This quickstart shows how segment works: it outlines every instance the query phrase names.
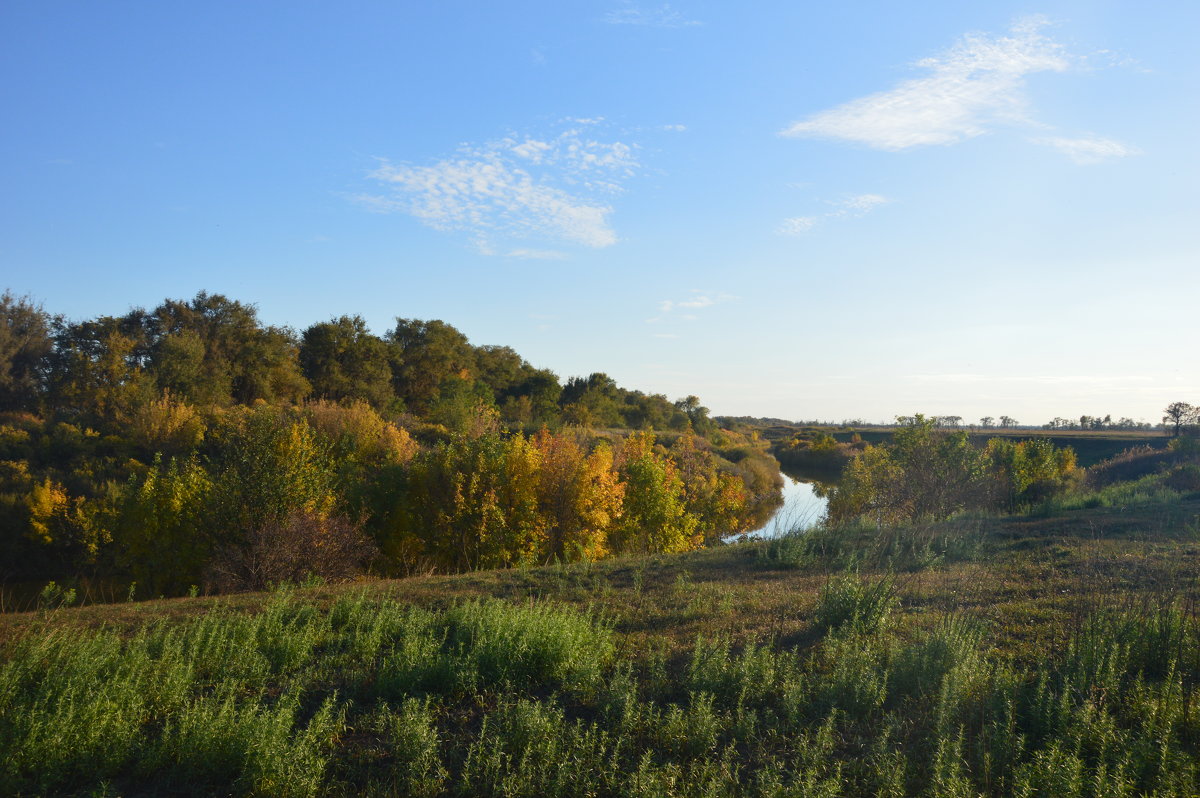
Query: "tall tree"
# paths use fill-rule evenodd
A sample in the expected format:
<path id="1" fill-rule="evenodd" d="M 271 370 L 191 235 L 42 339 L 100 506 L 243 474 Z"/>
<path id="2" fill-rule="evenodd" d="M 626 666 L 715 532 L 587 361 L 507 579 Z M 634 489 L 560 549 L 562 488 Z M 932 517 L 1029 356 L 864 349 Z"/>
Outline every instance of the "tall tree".
<path id="1" fill-rule="evenodd" d="M 1186 402 L 1176 402 L 1169 404 L 1164 410 L 1163 423 L 1172 427 L 1173 436 L 1178 437 L 1186 426 L 1200 420 L 1200 409 Z"/>
<path id="2" fill-rule="evenodd" d="M 426 321 L 398 318 L 396 327 L 387 335 L 393 357 L 393 383 L 395 392 L 404 402 L 407 408 L 415 412 L 425 412 L 438 396 L 440 387 L 447 378 L 471 379 L 476 365 L 474 349 L 463 334 L 454 327 L 439 320 Z"/>
<path id="3" fill-rule="evenodd" d="M 0 410 L 36 410 L 44 385 L 46 360 L 52 349 L 51 322 L 49 315 L 27 297 L 18 298 L 6 290 L 0 297 Z"/>
<path id="4" fill-rule="evenodd" d="M 379 338 L 371 334 L 360 316 L 343 316 L 331 321 L 312 325 L 302 333 L 299 351 L 299 361 L 304 377 L 310 382 L 315 397 L 336 401 L 347 399 L 363 399 L 379 410 L 388 407 L 395 397 L 391 382 L 391 370 L 387 345 Z"/>
<path id="5" fill-rule="evenodd" d="M 139 319 L 132 314 L 123 318 L 105 316 L 79 323 L 55 322 L 54 347 L 48 359 L 49 401 L 57 411 L 69 417 L 80 418 L 91 424 L 125 422 L 136 407 L 150 400 L 155 394 L 152 376 L 142 367 L 146 360 L 146 343 Z"/>
<path id="6" fill-rule="evenodd" d="M 151 367 L 156 375 L 162 374 L 159 386 L 200 404 L 251 403 L 258 399 L 269 401 L 298 401 L 311 390 L 299 369 L 297 340 L 290 329 L 261 325 L 255 308 L 216 294 L 201 292 L 188 302 L 168 300 L 145 317 L 151 345 Z"/>

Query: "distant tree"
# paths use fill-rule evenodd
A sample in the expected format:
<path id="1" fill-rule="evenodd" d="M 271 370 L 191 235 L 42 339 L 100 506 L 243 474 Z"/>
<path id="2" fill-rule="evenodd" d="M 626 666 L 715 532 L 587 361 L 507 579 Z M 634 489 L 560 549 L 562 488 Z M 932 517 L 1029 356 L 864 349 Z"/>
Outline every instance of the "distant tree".
<path id="1" fill-rule="evenodd" d="M 1000 424 L 1001 428 L 1011 428 L 1017 426 L 1020 422 L 1009 416 L 1003 414 L 1000 418 Z"/>
<path id="2" fill-rule="evenodd" d="M 980 426 L 984 428 L 990 428 L 994 422 L 994 418 L 990 416 L 985 416 L 980 419 Z"/>
<path id="3" fill-rule="evenodd" d="M 387 345 L 379 338 L 371 334 L 360 316 L 343 316 L 329 322 L 314 324 L 303 332 L 299 349 L 299 360 L 302 372 L 312 386 L 315 397 L 337 401 L 348 399 L 363 399 L 378 409 L 387 408 L 395 397 L 391 383 L 392 375 Z"/>
<path id="4" fill-rule="evenodd" d="M 260 399 L 270 402 L 300 400 L 310 392 L 310 385 L 300 372 L 298 357 L 299 343 L 291 329 L 260 325 L 255 307 L 202 291 L 189 301 L 167 300 L 149 313 L 134 312 L 128 317 L 131 327 L 134 316 L 138 319 L 148 348 L 148 366 L 155 376 L 159 390 L 166 390 L 197 404 L 248 404 Z"/>
<path id="5" fill-rule="evenodd" d="M 709 417 L 709 409 L 701 405 L 698 396 L 690 395 L 675 402 L 675 407 L 686 415 L 693 430 L 697 433 L 703 435 L 708 433 L 715 429 L 715 424 Z"/>
<path id="6" fill-rule="evenodd" d="M 54 325 L 54 347 L 48 359 L 48 397 L 50 405 L 62 415 L 95 424 L 126 422 L 134 409 L 156 395 L 152 375 L 143 368 L 146 358 L 146 344 L 140 324 L 130 318 L 105 317 L 76 323 L 56 321 Z"/>
<path id="7" fill-rule="evenodd" d="M 1163 423 L 1172 427 L 1172 435 L 1178 438 L 1185 426 L 1196 422 L 1200 413 L 1200 409 L 1186 402 L 1177 402 L 1170 403 L 1164 410 Z"/>
<path id="8" fill-rule="evenodd" d="M 496 430 L 499 413 L 494 404 L 492 391 L 481 382 L 449 376 L 439 387 L 437 396 L 429 406 L 428 420 L 444 426 L 452 432 L 474 437 Z"/>
<path id="9" fill-rule="evenodd" d="M 0 410 L 35 410 L 44 386 L 46 359 L 52 349 L 51 318 L 27 297 L 17 298 L 6 290 L 0 297 Z"/>
<path id="10" fill-rule="evenodd" d="M 398 318 L 396 327 L 386 336 L 392 349 L 393 365 L 393 383 L 395 392 L 410 410 L 420 413 L 427 411 L 438 395 L 439 389 L 448 378 L 472 379 L 476 364 L 475 351 L 464 334 L 452 326 L 440 320 L 427 321 Z"/>
<path id="11" fill-rule="evenodd" d="M 560 400 L 563 404 L 564 414 L 569 418 L 587 421 L 580 426 L 611 427 L 625 426 L 621 412 L 621 392 L 615 381 L 604 372 L 595 372 L 586 378 L 576 377 L 569 378 L 562 391 Z M 578 406 L 572 409 L 572 405 Z"/>
<path id="12" fill-rule="evenodd" d="M 474 378 L 492 391 L 494 401 L 501 405 L 507 397 L 519 395 L 521 386 L 526 377 L 535 370 L 521 356 L 510 347 L 486 345 L 474 348 L 475 362 Z"/>

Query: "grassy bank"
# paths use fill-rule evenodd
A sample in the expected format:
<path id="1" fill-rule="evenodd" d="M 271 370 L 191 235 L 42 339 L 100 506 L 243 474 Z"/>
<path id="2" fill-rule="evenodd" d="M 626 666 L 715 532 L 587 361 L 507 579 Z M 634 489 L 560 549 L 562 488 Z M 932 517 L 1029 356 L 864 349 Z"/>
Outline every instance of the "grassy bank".
<path id="1" fill-rule="evenodd" d="M 0 794 L 758 795 L 1194 795 L 1200 787 L 1200 629 L 1194 612 L 1200 554 L 1200 500 L 1145 496 L 1133 503 L 1056 510 L 1053 516 L 966 520 L 880 532 L 866 528 L 781 541 L 742 544 L 676 556 L 249 594 L 52 610 L 0 618 Z"/>

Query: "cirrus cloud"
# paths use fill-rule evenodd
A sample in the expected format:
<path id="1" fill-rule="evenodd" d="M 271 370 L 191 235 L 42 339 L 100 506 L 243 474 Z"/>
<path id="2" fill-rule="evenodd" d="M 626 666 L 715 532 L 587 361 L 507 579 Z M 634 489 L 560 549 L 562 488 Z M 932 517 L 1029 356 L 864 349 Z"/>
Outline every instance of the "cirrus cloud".
<path id="1" fill-rule="evenodd" d="M 831 138 L 859 143 L 875 149 L 895 152 L 921 146 L 955 144 L 1007 125 L 1047 127 L 1030 119 L 1025 78 L 1039 72 L 1064 72 L 1082 62 L 1041 32 L 1048 23 L 1043 17 L 1033 16 L 1017 21 L 1006 35 L 968 34 L 946 52 L 915 63 L 929 74 L 900 82 L 893 88 L 855 99 L 797 121 L 780 132 L 782 136 Z M 1082 139 L 1052 138 L 1037 140 L 1066 154 L 1077 163 L 1092 163 L 1137 152 L 1110 139 L 1091 137 Z"/>

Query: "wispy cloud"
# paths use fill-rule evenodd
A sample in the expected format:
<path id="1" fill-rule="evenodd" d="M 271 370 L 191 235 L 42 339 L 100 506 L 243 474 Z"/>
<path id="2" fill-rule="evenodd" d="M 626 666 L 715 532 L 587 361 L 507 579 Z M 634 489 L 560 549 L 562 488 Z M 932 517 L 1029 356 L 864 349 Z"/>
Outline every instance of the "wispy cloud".
<path id="1" fill-rule="evenodd" d="M 660 311 L 663 313 L 669 313 L 676 309 L 699 309 L 711 306 L 717 303 L 718 300 L 710 296 L 696 293 L 698 294 L 690 299 L 678 300 L 665 300 L 660 303 Z"/>
<path id="2" fill-rule="evenodd" d="M 869 193 L 854 195 L 831 202 L 835 209 L 818 215 L 793 217 L 784 219 L 777 230 L 780 235 L 791 236 L 802 236 L 824 222 L 836 219 L 862 217 L 881 205 L 891 202 L 889 198 L 877 194 Z"/>
<path id="3" fill-rule="evenodd" d="M 843 216 L 852 215 L 862 215 L 869 212 L 880 205 L 890 202 L 888 198 L 878 194 L 860 194 L 848 198 L 837 203 L 840 207 L 833 215 Z"/>
<path id="4" fill-rule="evenodd" d="M 668 299 L 660 301 L 658 315 L 647 320 L 648 323 L 657 323 L 665 321 L 669 317 L 690 321 L 698 319 L 694 312 L 737 298 L 733 295 L 722 292 L 703 291 L 698 289 L 692 289 L 684 299 Z"/>
<path id="5" fill-rule="evenodd" d="M 407 213 L 434 229 L 471 234 L 481 252 L 497 254 L 493 240 L 553 240 L 598 248 L 612 245 L 618 240 L 608 218 L 613 208 L 604 200 L 620 192 L 623 183 L 640 169 L 635 145 L 617 141 L 603 141 L 585 133 L 581 126 L 598 124 L 599 120 L 571 120 L 575 125 L 553 136 L 514 135 L 481 145 L 463 145 L 454 156 L 423 166 L 385 161 L 368 176 L 388 189 L 387 194 L 361 195 L 356 199 L 374 211 Z M 512 257 L 543 257 L 548 250 L 510 246 Z"/>
<path id="6" fill-rule="evenodd" d="M 1063 47 L 1040 33 L 1045 21 L 1033 17 L 1015 24 L 1008 36 L 968 35 L 946 53 L 919 61 L 916 65 L 931 72 L 927 76 L 904 81 L 889 90 L 869 95 L 816 114 L 785 129 L 782 135 L 829 137 L 859 142 L 878 149 L 897 151 L 918 145 L 951 144 L 985 133 L 994 123 L 1019 119 L 1024 117 L 1024 77 L 1035 72 L 1066 70 L 1070 64 Z"/>
<path id="7" fill-rule="evenodd" d="M 1003 383 L 1053 385 L 1110 385 L 1153 382 L 1153 378 L 1148 376 L 1130 375 L 1119 376 L 1113 375 L 991 375 L 964 373 L 952 374 L 923 374 L 903 375 L 904 380 L 920 383 L 939 383 L 962 384 Z"/>
<path id="8" fill-rule="evenodd" d="M 568 256 L 565 252 L 554 250 L 526 249 L 515 249 L 505 253 L 505 257 L 529 260 L 563 260 Z"/>
<path id="9" fill-rule="evenodd" d="M 701 22 L 689 18 L 682 13 L 671 8 L 670 4 L 665 4 L 655 7 L 643 7 L 626 1 L 620 8 L 611 10 L 602 17 L 602 21 L 608 24 L 666 28 L 676 28 L 698 26 Z"/>
<path id="10" fill-rule="evenodd" d="M 1138 154 L 1140 150 L 1111 139 L 1100 137 L 1069 138 L 1063 137 L 1043 137 L 1030 139 L 1031 143 L 1052 147 L 1065 155 L 1078 164 L 1085 165 L 1098 163 L 1114 158 L 1120 158 Z"/>
<path id="11" fill-rule="evenodd" d="M 785 219 L 780 226 L 778 230 L 779 234 L 790 236 L 798 236 L 803 235 L 808 232 L 819 223 L 821 217 L 811 216 L 799 216 Z"/>
<path id="12" fill-rule="evenodd" d="M 1064 72 L 1083 61 L 1072 57 L 1063 46 L 1042 33 L 1048 22 L 1039 16 L 1020 19 L 1006 35 L 969 34 L 942 54 L 915 63 L 929 74 L 902 82 L 888 90 L 862 97 L 817 113 L 787 127 L 781 134 L 794 137 L 813 136 L 857 142 L 879 150 L 898 151 L 924 145 L 952 145 L 1007 125 L 1038 125 L 1030 117 L 1025 89 L 1027 76 L 1041 72 Z M 1102 142 L 1111 145 L 1102 157 L 1120 157 L 1133 151 L 1107 139 L 1060 139 L 1064 142 Z M 1091 163 L 1084 144 L 1074 148 L 1058 147 L 1079 163 Z"/>

